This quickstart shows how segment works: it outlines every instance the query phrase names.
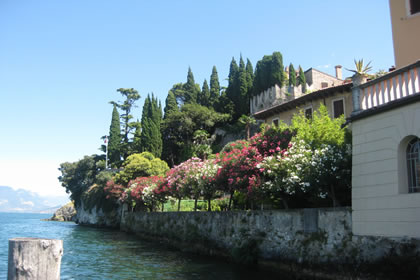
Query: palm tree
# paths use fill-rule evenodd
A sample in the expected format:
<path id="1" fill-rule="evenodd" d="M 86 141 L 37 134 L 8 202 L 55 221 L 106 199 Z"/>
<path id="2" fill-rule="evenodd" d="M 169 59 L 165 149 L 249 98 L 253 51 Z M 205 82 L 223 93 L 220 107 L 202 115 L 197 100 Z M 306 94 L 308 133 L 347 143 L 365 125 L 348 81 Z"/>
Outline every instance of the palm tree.
<path id="1" fill-rule="evenodd" d="M 251 116 L 243 115 L 239 118 L 239 122 L 243 124 L 245 124 L 246 133 L 246 140 L 249 140 L 250 136 L 250 129 L 251 125 L 256 123 L 256 119 Z"/>

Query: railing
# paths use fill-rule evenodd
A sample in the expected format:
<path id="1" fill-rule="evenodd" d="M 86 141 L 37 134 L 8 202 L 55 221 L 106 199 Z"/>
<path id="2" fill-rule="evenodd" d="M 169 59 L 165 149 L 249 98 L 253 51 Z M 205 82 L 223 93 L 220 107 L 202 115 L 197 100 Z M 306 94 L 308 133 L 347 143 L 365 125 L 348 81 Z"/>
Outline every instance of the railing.
<path id="1" fill-rule="evenodd" d="M 381 77 L 358 86 L 353 89 L 353 94 L 356 95 L 359 102 L 355 107 L 355 111 L 361 110 L 365 110 L 382 105 L 395 100 L 420 92 L 420 60 L 415 63 L 405 67 L 401 68 Z"/>

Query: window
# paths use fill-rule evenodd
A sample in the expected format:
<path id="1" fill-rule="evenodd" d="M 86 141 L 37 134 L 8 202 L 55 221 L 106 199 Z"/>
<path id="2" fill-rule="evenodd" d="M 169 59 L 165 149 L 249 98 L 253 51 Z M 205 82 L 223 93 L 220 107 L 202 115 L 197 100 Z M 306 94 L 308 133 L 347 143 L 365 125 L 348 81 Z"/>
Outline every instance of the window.
<path id="1" fill-rule="evenodd" d="M 420 13 L 420 1 L 418 0 L 409 0 L 408 2 L 409 6 L 408 7 L 409 15 L 413 15 L 419 13 Z"/>
<path id="2" fill-rule="evenodd" d="M 308 119 L 312 119 L 312 107 L 306 107 L 304 113 L 305 113 L 305 117 Z"/>
<path id="3" fill-rule="evenodd" d="M 274 126 L 278 126 L 279 124 L 279 119 L 274 119 L 273 118 L 272 123 Z"/>
<path id="4" fill-rule="evenodd" d="M 344 109 L 344 99 L 337 99 L 339 100 L 334 100 L 332 101 L 333 105 L 333 117 L 336 118 L 340 117 L 341 115 L 345 114 Z"/>
<path id="5" fill-rule="evenodd" d="M 407 161 L 408 181 L 408 192 L 411 193 L 420 192 L 420 140 L 417 136 L 409 142 L 407 147 L 406 154 Z"/>
<path id="6" fill-rule="evenodd" d="M 321 82 L 321 88 L 327 88 L 328 87 L 328 83 L 326 82 Z"/>

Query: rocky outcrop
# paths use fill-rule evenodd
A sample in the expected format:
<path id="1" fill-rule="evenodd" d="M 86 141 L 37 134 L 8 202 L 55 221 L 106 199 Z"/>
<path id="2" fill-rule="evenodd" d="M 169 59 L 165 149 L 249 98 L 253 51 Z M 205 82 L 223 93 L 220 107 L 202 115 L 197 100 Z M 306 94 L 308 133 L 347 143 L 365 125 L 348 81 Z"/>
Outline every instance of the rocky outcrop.
<path id="1" fill-rule="evenodd" d="M 63 206 L 55 212 L 50 220 L 55 221 L 74 221 L 76 216 L 76 210 L 74 207 L 74 206 L 73 202 L 70 202 Z"/>
<path id="2" fill-rule="evenodd" d="M 105 211 L 100 207 L 95 206 L 91 208 L 86 207 L 82 201 L 80 206 L 77 206 L 76 211 L 77 209 L 77 214 L 75 220 L 75 222 L 81 225 L 89 225 L 91 226 L 102 227 L 119 228 L 121 219 L 121 208 L 117 207 L 109 211 Z"/>

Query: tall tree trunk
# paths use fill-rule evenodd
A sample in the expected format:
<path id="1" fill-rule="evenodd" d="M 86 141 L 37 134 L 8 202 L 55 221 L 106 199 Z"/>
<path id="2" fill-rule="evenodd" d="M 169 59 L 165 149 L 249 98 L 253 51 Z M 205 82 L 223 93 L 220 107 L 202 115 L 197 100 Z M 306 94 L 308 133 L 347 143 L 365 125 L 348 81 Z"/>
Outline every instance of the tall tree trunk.
<path id="1" fill-rule="evenodd" d="M 164 203 L 162 201 L 162 204 L 161 211 L 164 212 Z"/>
<path id="2" fill-rule="evenodd" d="M 286 200 L 287 199 L 281 198 L 283 205 L 285 209 L 289 209 L 288 204 Z"/>
<path id="3" fill-rule="evenodd" d="M 178 203 L 178 213 L 180 210 L 181 202 L 181 198 L 179 198 Z"/>
<path id="4" fill-rule="evenodd" d="M 230 195 L 228 207 L 228 211 L 232 210 L 231 209 L 232 202 L 233 198 L 233 192 L 231 192 Z"/>
<path id="5" fill-rule="evenodd" d="M 333 203 L 333 207 L 336 208 L 334 207 L 339 207 L 340 205 L 336 197 L 335 193 L 335 189 L 333 185 L 330 185 L 331 195 L 331 196 Z"/>
<path id="6" fill-rule="evenodd" d="M 194 211 L 197 211 L 197 202 L 198 198 L 195 198 L 194 205 Z"/>
<path id="7" fill-rule="evenodd" d="M 211 199 L 208 199 L 208 211 L 211 211 Z"/>

